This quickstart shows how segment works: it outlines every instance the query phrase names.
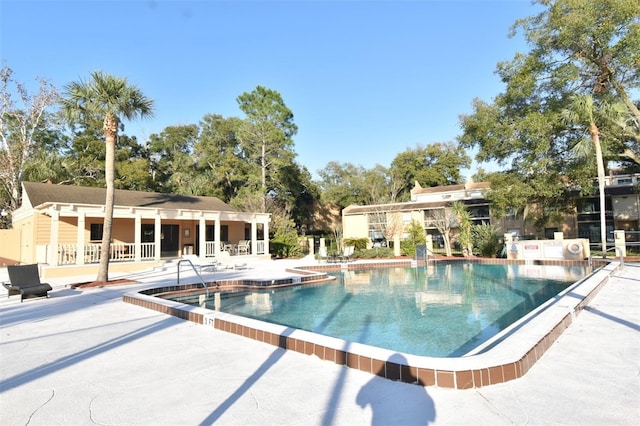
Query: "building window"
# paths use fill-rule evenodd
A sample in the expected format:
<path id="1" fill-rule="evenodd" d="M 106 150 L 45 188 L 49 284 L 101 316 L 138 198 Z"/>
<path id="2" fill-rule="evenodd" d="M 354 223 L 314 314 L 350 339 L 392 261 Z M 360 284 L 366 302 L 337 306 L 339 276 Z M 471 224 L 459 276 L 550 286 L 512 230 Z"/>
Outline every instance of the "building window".
<path id="1" fill-rule="evenodd" d="M 155 225 L 153 224 L 142 224 L 141 227 L 141 242 L 144 243 L 153 243 L 155 238 Z"/>
<path id="2" fill-rule="evenodd" d="M 387 227 L 387 217 L 386 212 L 377 212 L 368 214 L 369 234 L 370 239 L 374 242 L 384 239 L 384 233 Z"/>
<path id="3" fill-rule="evenodd" d="M 486 224 L 490 224 L 490 213 L 488 205 L 476 205 L 472 207 L 469 205 L 468 210 L 471 215 L 472 223 L 474 225 Z"/>
<path id="4" fill-rule="evenodd" d="M 578 211 L 583 214 L 594 213 L 599 212 L 599 208 L 596 206 L 597 202 L 598 201 L 592 200 L 582 200 L 579 203 Z"/>
<path id="5" fill-rule="evenodd" d="M 100 241 L 102 240 L 103 230 L 103 224 L 101 223 L 90 224 L 90 240 L 93 241 Z"/>
<path id="6" fill-rule="evenodd" d="M 556 231 L 557 232 L 558 232 L 558 228 L 557 227 L 554 227 L 550 228 L 545 228 L 544 234 L 546 239 L 554 239 Z"/>
<path id="7" fill-rule="evenodd" d="M 215 225 L 205 225 L 205 241 L 215 241 Z M 228 225 L 220 225 L 220 241 L 228 241 L 229 235 L 228 237 L 229 232 Z"/>
<path id="8" fill-rule="evenodd" d="M 215 229 L 214 225 L 205 225 L 205 241 L 214 241 L 215 239 Z"/>

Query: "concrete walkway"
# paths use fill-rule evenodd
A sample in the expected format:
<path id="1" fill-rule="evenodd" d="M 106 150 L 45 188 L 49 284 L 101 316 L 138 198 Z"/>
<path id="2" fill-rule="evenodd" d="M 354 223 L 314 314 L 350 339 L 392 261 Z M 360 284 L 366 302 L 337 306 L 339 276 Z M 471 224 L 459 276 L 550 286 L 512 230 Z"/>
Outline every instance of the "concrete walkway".
<path id="1" fill-rule="evenodd" d="M 508 425 L 512 424 L 575 425 L 636 425 L 640 423 L 640 264 L 629 265 L 617 272 L 582 314 L 523 378 L 499 385 L 461 391 L 397 383 L 307 356 L 123 303 L 121 294 L 167 278 L 166 274 L 139 274 L 142 284 L 80 290 L 67 289 L 64 282 L 55 282 L 49 299 L 20 302 L 17 296 L 7 300 L 5 292 L 0 294 L 0 424 L 5 425 L 131 425 L 187 425 L 206 424 L 235 425 L 354 425 L 365 424 L 388 425 L 432 424 L 455 425 Z"/>

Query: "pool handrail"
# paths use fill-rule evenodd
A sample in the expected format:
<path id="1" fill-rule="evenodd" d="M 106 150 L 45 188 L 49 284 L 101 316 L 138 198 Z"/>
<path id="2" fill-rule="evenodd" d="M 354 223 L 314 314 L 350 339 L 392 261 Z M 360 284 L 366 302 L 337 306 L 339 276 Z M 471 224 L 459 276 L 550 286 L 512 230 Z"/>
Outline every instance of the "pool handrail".
<path id="1" fill-rule="evenodd" d="M 200 274 L 197 270 L 195 266 L 189 259 L 181 259 L 178 261 L 177 268 L 177 285 L 180 285 L 180 273 L 181 265 L 183 262 L 187 262 L 191 267 L 192 268 L 202 284 L 206 292 L 206 296 L 208 299 L 209 295 L 209 292 L 208 287 L 204 281 Z"/>
<path id="2" fill-rule="evenodd" d="M 429 256 L 431 253 L 431 258 L 434 263 L 436 263 L 438 259 L 437 259 L 436 255 L 428 246 L 424 245 L 424 250 L 425 250 L 424 254 L 424 258 L 425 264 L 429 263 L 430 256 Z M 416 249 L 415 258 L 417 264 L 418 258 L 418 250 Z"/>
<path id="3" fill-rule="evenodd" d="M 609 248 L 603 252 L 603 258 L 599 260 L 603 260 L 611 262 L 612 261 L 616 261 L 615 257 L 611 260 L 610 260 L 606 258 L 606 253 L 610 251 L 615 251 L 615 254 L 619 256 L 620 257 L 616 260 L 620 262 L 620 267 L 624 267 L 624 261 L 623 250 L 622 248 L 618 246 L 614 246 L 614 247 Z M 590 260 L 591 262 L 591 257 Z"/>

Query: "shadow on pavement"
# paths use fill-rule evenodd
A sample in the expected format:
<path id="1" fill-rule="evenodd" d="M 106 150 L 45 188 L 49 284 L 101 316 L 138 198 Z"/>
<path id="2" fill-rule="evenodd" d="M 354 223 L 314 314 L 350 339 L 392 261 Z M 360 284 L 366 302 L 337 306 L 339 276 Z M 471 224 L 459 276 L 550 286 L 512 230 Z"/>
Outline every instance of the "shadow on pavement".
<path id="1" fill-rule="evenodd" d="M 90 358 L 136 340 L 140 338 L 172 326 L 182 321 L 176 318 L 170 317 L 145 327 L 99 344 L 71 355 L 66 356 L 59 359 L 0 381 L 0 388 L 4 392 L 25 384 L 42 377 L 72 366 Z"/>
<path id="2" fill-rule="evenodd" d="M 409 381 L 419 385 L 397 382 L 392 383 L 398 392 L 388 392 L 389 380 L 378 376 L 384 375 L 385 371 L 378 371 L 374 377 L 361 389 L 356 398 L 356 403 L 363 408 L 370 405 L 372 412 L 372 425 L 426 425 L 435 420 L 435 406 L 433 400 L 428 394 L 424 384 L 415 377 Z M 409 365 L 404 355 L 397 353 L 388 358 L 387 362 L 399 365 Z M 387 387 L 387 392 L 379 392 L 383 386 Z M 403 369 L 403 373 L 411 374 Z"/>

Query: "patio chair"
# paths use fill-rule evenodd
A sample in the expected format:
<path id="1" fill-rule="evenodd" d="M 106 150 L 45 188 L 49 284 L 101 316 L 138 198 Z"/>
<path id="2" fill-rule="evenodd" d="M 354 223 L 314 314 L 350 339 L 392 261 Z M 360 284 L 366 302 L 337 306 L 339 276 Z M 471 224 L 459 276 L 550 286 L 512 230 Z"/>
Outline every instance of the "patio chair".
<path id="1" fill-rule="evenodd" d="M 214 259 L 208 259 L 203 261 L 198 255 L 192 255 L 183 255 L 182 258 L 189 261 L 194 267 L 198 268 L 198 272 L 202 272 L 205 269 L 210 269 L 216 271 L 218 267 L 218 262 Z"/>
<path id="2" fill-rule="evenodd" d="M 326 246 L 320 246 L 318 252 L 318 257 L 320 261 L 324 260 L 328 263 L 330 263 L 333 259 L 333 257 L 328 255 Z"/>
<path id="3" fill-rule="evenodd" d="M 237 246 L 237 253 L 240 254 L 250 254 L 251 249 L 250 244 L 251 242 L 248 240 L 240 240 Z"/>
<path id="4" fill-rule="evenodd" d="M 352 261 L 351 260 L 351 256 L 353 255 L 355 247 L 353 246 L 348 246 L 344 247 L 342 256 L 341 257 L 341 261 L 346 262 Z"/>
<path id="5" fill-rule="evenodd" d="M 21 302 L 26 298 L 48 297 L 48 292 L 53 288 L 47 283 L 40 283 L 38 264 L 31 264 L 27 265 L 9 265 L 7 268 L 10 281 L 1 283 L 8 291 L 8 297 L 19 294 L 21 295 Z"/>

